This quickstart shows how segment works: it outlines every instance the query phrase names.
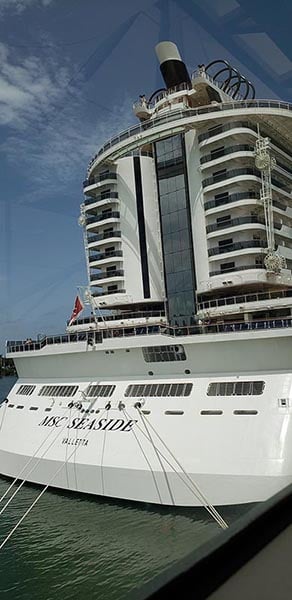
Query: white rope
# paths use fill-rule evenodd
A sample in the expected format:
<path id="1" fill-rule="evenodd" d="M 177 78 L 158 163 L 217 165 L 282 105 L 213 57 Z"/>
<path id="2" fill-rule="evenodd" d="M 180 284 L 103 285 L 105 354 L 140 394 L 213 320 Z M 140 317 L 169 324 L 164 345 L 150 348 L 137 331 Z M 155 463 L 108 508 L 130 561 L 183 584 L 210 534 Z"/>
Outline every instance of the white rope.
<path id="1" fill-rule="evenodd" d="M 228 528 L 228 525 L 213 505 L 209 502 L 207 498 L 199 487 L 192 479 L 178 460 L 173 454 L 164 441 L 147 418 L 147 422 L 159 439 L 170 455 L 175 461 L 190 483 L 194 489 L 191 489 L 189 485 L 184 480 L 181 475 L 160 450 L 157 447 L 156 450 L 164 459 L 167 463 L 176 473 L 186 486 L 189 489 L 193 492 L 195 496 L 201 503 L 210 515 L 211 515 L 221 528 L 226 529 Z M 142 413 L 141 409 L 137 408 L 144 426 L 147 432 L 145 424 L 146 419 L 144 414 Z M 152 439 L 148 437 L 148 439 L 153 445 Z M 140 428 L 140 431 L 144 432 Z"/>
<path id="2" fill-rule="evenodd" d="M 196 491 L 201 497 L 204 501 L 205 508 L 209 508 L 215 519 L 224 529 L 228 528 L 228 525 L 220 514 L 214 506 L 210 503 L 205 495 L 197 484 L 193 480 L 181 464 L 168 447 L 164 441 L 161 437 L 157 432 L 151 423 L 147 420 L 150 426 L 166 449 L 170 454 L 184 474 L 187 478 L 190 483 L 195 489 Z M 143 418 L 146 419 L 144 415 L 143 414 Z"/>
<path id="3" fill-rule="evenodd" d="M 49 433 L 46 437 L 37 448 L 34 453 L 25 464 L 21 469 L 8 488 L 5 492 L 0 499 L 0 505 L 4 499 L 16 483 L 21 477 L 21 476 L 29 466 L 43 446 L 47 441 L 53 433 L 55 433 L 54 429 L 51 429 Z M 62 432 L 67 426 L 66 423 L 58 433 L 54 441 L 57 439 Z M 51 448 L 52 444 L 46 450 L 39 458 L 40 461 L 49 449 Z M 27 473 L 26 476 L 30 475 L 38 463 L 36 463 L 32 470 Z M 74 416 L 79 409 L 76 409 L 73 414 Z M 71 412 L 71 407 L 69 410 L 69 415 Z M 0 514 L 1 515 L 3 511 L 1 509 Z M 65 415 L 66 417 L 66 412 Z"/>
<path id="4" fill-rule="evenodd" d="M 77 450 L 78 446 L 76 446 L 72 452 L 57 470 L 53 476 L 30 506 L 25 512 L 16 524 L 3 541 L 0 545 L 0 550 L 2 549 L 26 517 L 30 513 L 32 509 L 37 503 L 50 486 L 57 476 L 61 471 Z M 84 439 L 88 437 L 90 431 L 89 429 Z M 102 416 L 104 411 L 99 415 Z M 97 400 L 95 398 L 94 402 Z"/>
<path id="5" fill-rule="evenodd" d="M 174 497 L 173 496 L 168 478 L 162 461 L 160 455 L 159 457 L 159 452 L 155 445 L 151 435 L 144 421 L 144 426 L 148 435 L 148 437 L 153 447 L 160 465 L 164 476 L 169 494 L 171 501 L 172 504 L 175 505 Z M 143 412 L 139 415 L 142 416 Z M 142 421 L 144 416 L 143 414 Z"/>
<path id="6" fill-rule="evenodd" d="M 145 452 L 133 428 L 132 430 L 131 430 L 140 449 L 151 472 L 157 493 L 160 503 L 161 504 L 163 504 L 163 501 L 160 492 L 158 484 L 156 480 L 155 473 L 152 468 L 150 461 L 149 461 Z M 123 412 L 127 419 L 130 420 L 130 416 L 128 414 L 124 409 Z"/>
<path id="7" fill-rule="evenodd" d="M 36 468 L 46 454 L 51 448 L 55 443 L 64 430 L 64 429 L 68 428 L 67 422 L 60 430 L 50 444 L 43 453 L 38 459 L 37 461 L 26 475 L 25 479 L 21 481 L 16 490 L 5 504 L 3 508 L 0 511 L 0 517 L 6 509 L 10 503 L 20 490 L 25 483 L 26 483 L 28 478 Z M 19 475 L 12 483 L 8 489 L 2 497 L 0 501 L 1 502 L 15 483 L 19 480 Z M 32 459 L 36 457 L 36 452 L 30 459 L 21 472 L 22 473 L 30 463 Z M 40 446 L 41 447 L 49 437 L 53 430 L 51 430 L 50 434 L 46 437 L 44 441 Z M 76 409 L 72 416 L 74 416 L 80 409 Z"/>

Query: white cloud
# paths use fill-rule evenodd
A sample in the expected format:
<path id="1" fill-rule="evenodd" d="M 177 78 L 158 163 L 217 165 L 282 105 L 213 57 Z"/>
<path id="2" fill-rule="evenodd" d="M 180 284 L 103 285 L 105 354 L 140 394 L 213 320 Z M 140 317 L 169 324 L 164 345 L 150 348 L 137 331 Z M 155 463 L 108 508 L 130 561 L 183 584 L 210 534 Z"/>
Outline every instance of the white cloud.
<path id="1" fill-rule="evenodd" d="M 27 198 L 23 197 L 25 201 L 37 201 L 41 193 L 42 197 L 53 192 L 59 193 L 74 181 L 79 187 L 81 198 L 82 181 L 85 177 L 88 163 L 91 158 L 103 144 L 113 135 L 124 129 L 125 124 L 131 119 L 131 103 L 125 100 L 124 104 L 114 113 L 104 118 L 104 113 L 100 114 L 98 123 L 94 125 L 89 121 L 85 123 L 84 116 L 87 106 L 83 104 L 84 111 L 80 112 L 80 107 L 74 100 L 55 121 L 53 114 L 41 134 L 32 130 L 29 135 L 20 133 L 10 135 L 6 141 L 0 148 L 10 163 L 16 166 L 21 164 L 31 184 L 32 190 Z"/>
<path id="2" fill-rule="evenodd" d="M 0 43 L 0 125 L 8 125 L 14 128 L 22 129 L 29 125 L 32 121 L 36 122 L 40 122 L 44 114 L 63 93 L 64 88 L 69 80 L 69 71 L 65 66 L 60 67 L 57 62 L 52 53 L 45 64 L 43 60 L 34 56 L 15 59 L 4 44 Z"/>
<path id="3" fill-rule="evenodd" d="M 21 56 L 10 51 L 5 45 L 0 43 L 0 126 L 5 126 L 6 137 L 0 146 L 0 151 L 8 162 L 23 172 L 30 183 L 29 201 L 37 200 L 41 191 L 42 196 L 65 188 L 70 180 L 79 181 L 81 191 L 81 181 L 86 172 L 88 162 L 102 144 L 132 121 L 132 99 L 126 97 L 114 108 L 90 105 L 85 97 L 86 86 L 74 86 L 74 74 L 71 66 L 64 56 L 60 59 L 52 46 L 45 60 L 35 56 Z M 96 116 L 93 121 L 88 115 L 88 111 Z M 29 200 L 22 196 L 22 201 Z"/>
<path id="4" fill-rule="evenodd" d="M 46 7 L 50 5 L 54 0 L 0 0 L 0 13 L 1 17 L 5 12 L 10 12 L 15 14 L 20 14 L 26 9 L 35 5 L 39 7 L 41 6 Z"/>

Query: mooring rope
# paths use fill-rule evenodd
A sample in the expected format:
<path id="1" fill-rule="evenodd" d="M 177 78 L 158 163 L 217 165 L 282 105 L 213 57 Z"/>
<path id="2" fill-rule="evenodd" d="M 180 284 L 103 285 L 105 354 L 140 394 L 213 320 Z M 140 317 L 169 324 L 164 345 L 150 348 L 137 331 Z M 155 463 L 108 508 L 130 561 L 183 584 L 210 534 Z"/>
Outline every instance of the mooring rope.
<path id="1" fill-rule="evenodd" d="M 205 495 L 196 483 L 192 479 L 164 441 L 155 429 L 147 418 L 147 422 L 155 434 L 174 460 L 191 485 L 191 487 L 183 478 L 181 474 L 175 467 L 159 449 L 155 447 L 157 451 L 170 467 L 178 476 L 184 484 L 194 495 L 198 499 L 202 505 L 222 529 L 227 529 L 228 525 L 220 514 L 214 506 L 210 503 Z M 147 432 L 147 428 L 145 424 L 146 418 L 145 416 L 139 407 L 136 407 L 141 417 L 141 420 Z M 151 444 L 155 444 L 154 443 L 151 436 L 150 438 L 147 434 L 146 437 Z M 142 429 L 138 426 L 141 432 L 145 435 Z"/>
<path id="2" fill-rule="evenodd" d="M 17 488 L 1 510 L 0 517 L 10 503 L 20 490 L 27 481 L 28 477 L 35 469 L 47 453 L 55 443 L 64 430 L 68 428 L 68 423 L 65 423 L 50 444 L 43 453 L 38 459 L 37 461 L 26 475 L 25 479 L 21 481 Z M 0 500 L 0 505 L 2 501 L 20 478 L 21 475 L 27 468 L 41 448 L 49 438 L 54 431 L 53 429 L 52 429 L 37 449 L 34 454 L 24 466 L 3 495 Z M 72 419 L 79 411 L 79 407 L 76 408 L 72 415 Z M 97 398 L 94 398 L 90 405 L 90 409 L 95 403 Z M 72 407 L 69 407 L 69 411 L 67 413 L 71 414 Z M 66 412 L 64 416 L 68 416 Z"/>
<path id="3" fill-rule="evenodd" d="M 61 471 L 77 450 L 79 446 L 76 446 L 72 452 L 60 466 L 49 481 L 42 490 L 37 497 L 25 512 L 0 545 L 0 550 L 2 549 L 26 517 L 41 498 Z M 84 438 L 86 440 L 90 432 L 89 429 L 87 433 Z M 102 416 L 106 409 L 99 415 Z M 96 397 L 95 399 L 91 406 L 93 405 L 96 400 Z"/>
<path id="4" fill-rule="evenodd" d="M 21 477 L 21 476 L 29 466 L 43 446 L 48 440 L 53 433 L 55 433 L 55 429 L 51 429 L 49 433 L 37 448 L 34 453 L 25 464 L 21 469 L 8 488 L 5 492 L 0 499 L 0 505 L 4 499 L 16 483 Z M 40 460 L 44 457 L 46 453 L 51 447 L 62 432 L 67 426 L 67 424 L 65 424 L 58 433 L 57 435 L 44 453 L 39 457 L 38 461 L 30 471 L 26 474 L 26 478 L 31 474 L 37 465 Z M 79 409 L 76 409 L 73 414 L 73 417 L 77 413 Z M 72 409 L 70 407 L 68 413 L 70 414 Z M 3 510 L 1 510 L 0 515 L 2 514 Z M 25 481 L 22 482 L 22 486 Z M 9 503 L 12 498 L 9 500 Z"/>

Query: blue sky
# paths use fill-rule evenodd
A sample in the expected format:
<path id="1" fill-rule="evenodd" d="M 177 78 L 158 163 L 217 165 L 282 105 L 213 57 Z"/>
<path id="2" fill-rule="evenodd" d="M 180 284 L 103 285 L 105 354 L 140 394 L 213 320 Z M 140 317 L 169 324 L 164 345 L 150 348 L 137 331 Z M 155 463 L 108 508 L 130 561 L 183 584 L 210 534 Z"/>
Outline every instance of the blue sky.
<path id="1" fill-rule="evenodd" d="M 136 122 L 131 106 L 141 93 L 148 95 L 162 84 L 153 46 L 160 40 L 169 39 L 177 43 L 190 72 L 200 63 L 207 63 L 216 58 L 227 59 L 254 83 L 258 98 L 280 98 L 292 101 L 292 72 L 290 30 L 292 11 L 291 0 L 281 0 L 277 3 L 256 0 L 106 0 L 0 0 L 0 257 L 0 354 L 3 349 L 5 339 L 19 339 L 35 336 L 39 333 L 59 333 L 65 330 L 65 321 L 70 315 L 78 286 L 87 284 L 81 229 L 78 225 L 79 206 L 82 201 L 82 184 L 90 158 L 109 137 Z"/>

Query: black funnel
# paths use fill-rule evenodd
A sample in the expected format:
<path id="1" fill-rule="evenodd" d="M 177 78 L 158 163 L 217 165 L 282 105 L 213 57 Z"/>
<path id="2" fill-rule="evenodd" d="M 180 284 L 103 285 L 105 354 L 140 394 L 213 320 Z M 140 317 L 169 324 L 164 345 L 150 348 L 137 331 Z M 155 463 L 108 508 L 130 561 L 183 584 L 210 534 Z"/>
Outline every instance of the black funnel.
<path id="1" fill-rule="evenodd" d="M 191 85 L 191 81 L 186 67 L 180 56 L 177 46 L 173 42 L 165 41 L 156 45 L 155 49 L 160 65 L 160 69 L 167 88 L 167 89 L 172 88 L 180 84 L 185 83 Z"/>

